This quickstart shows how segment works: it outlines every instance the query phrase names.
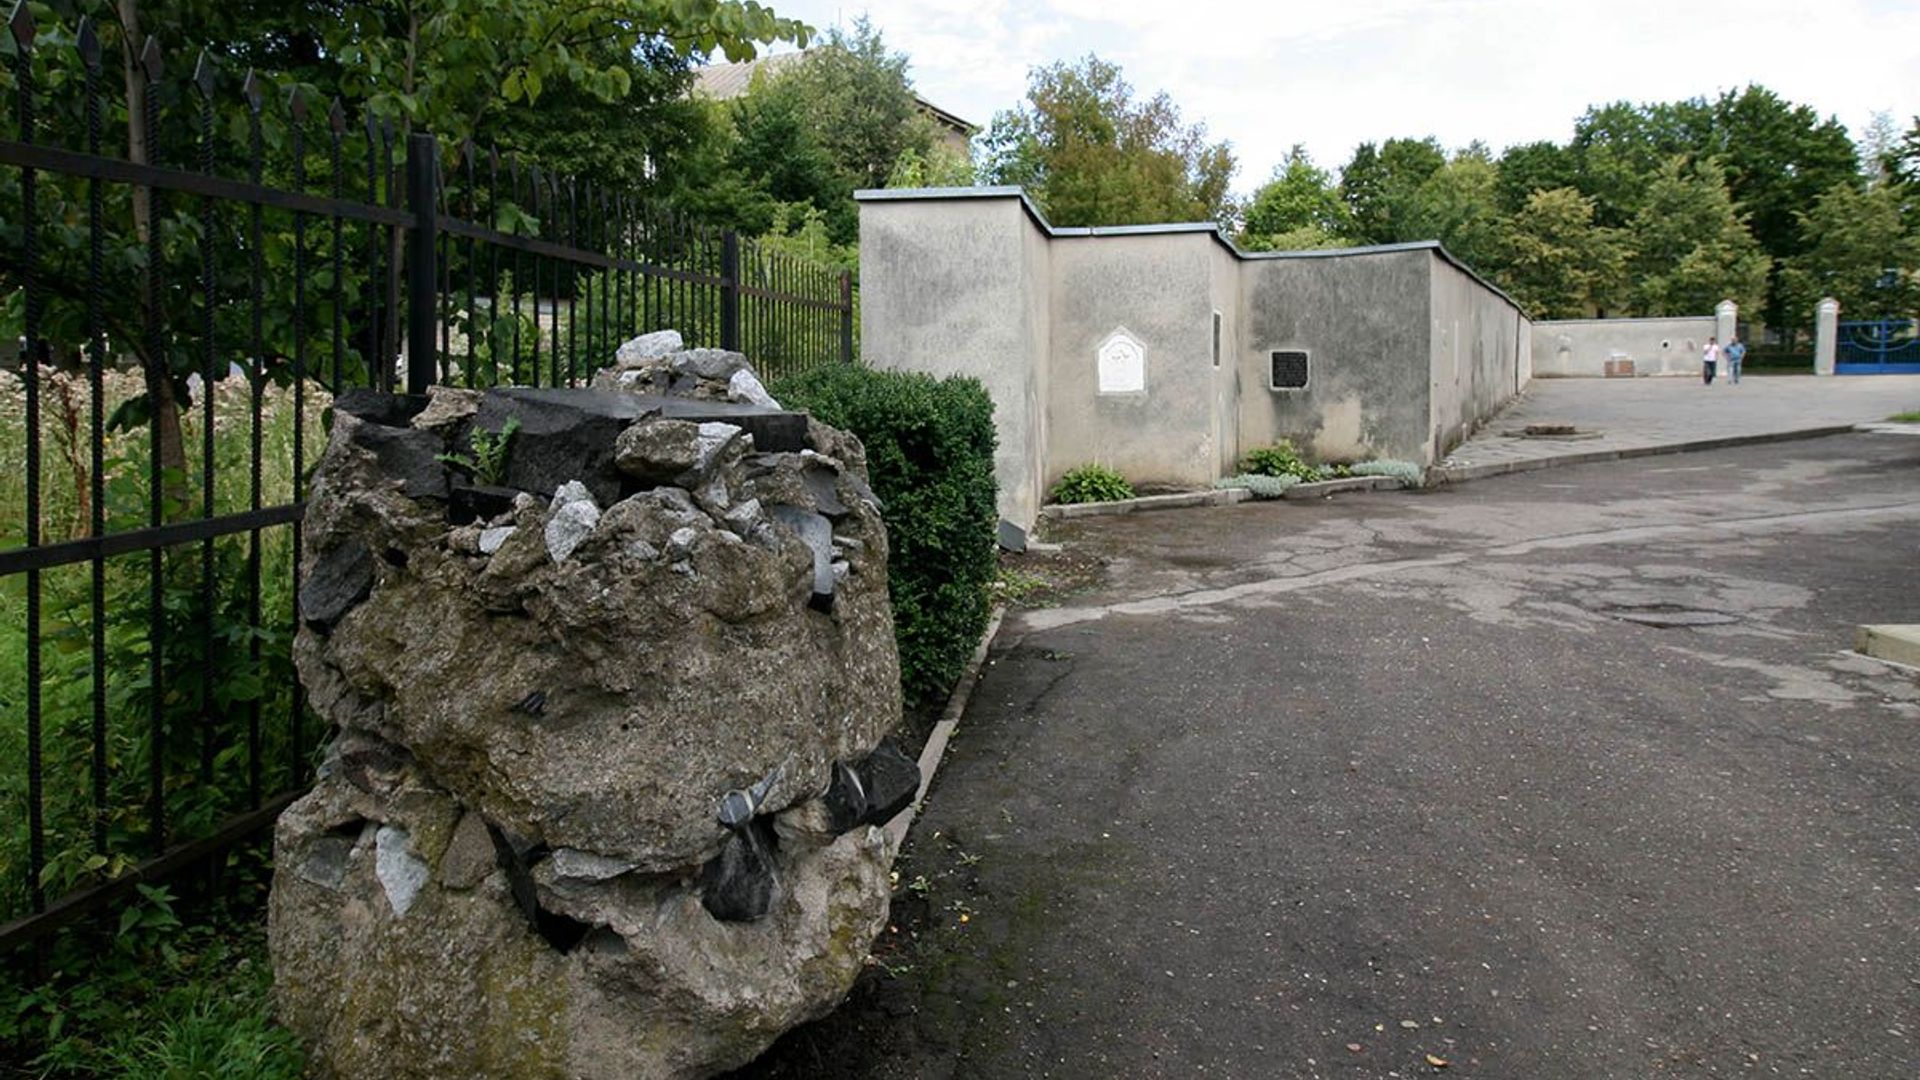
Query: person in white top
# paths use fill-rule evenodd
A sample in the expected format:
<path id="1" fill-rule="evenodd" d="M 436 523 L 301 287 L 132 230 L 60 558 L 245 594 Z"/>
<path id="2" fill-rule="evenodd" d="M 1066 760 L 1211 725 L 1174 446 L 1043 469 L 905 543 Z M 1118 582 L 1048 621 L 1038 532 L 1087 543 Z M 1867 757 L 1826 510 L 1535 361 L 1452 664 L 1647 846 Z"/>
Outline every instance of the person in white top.
<path id="1" fill-rule="evenodd" d="M 1703 377 L 1705 385 L 1711 385 L 1715 379 L 1716 369 L 1721 355 L 1721 351 L 1716 338 L 1710 337 L 1703 353 Z"/>

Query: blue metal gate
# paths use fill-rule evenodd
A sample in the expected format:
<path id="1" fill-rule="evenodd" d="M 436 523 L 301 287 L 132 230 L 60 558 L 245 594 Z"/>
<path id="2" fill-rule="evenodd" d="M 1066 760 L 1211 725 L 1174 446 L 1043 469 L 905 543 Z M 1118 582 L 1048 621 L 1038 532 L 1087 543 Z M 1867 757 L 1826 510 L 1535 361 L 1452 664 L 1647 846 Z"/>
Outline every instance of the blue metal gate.
<path id="1" fill-rule="evenodd" d="M 1920 373 L 1920 339 L 1913 320 L 1883 319 L 1839 323 L 1835 369 L 1837 374 L 1865 374 Z"/>

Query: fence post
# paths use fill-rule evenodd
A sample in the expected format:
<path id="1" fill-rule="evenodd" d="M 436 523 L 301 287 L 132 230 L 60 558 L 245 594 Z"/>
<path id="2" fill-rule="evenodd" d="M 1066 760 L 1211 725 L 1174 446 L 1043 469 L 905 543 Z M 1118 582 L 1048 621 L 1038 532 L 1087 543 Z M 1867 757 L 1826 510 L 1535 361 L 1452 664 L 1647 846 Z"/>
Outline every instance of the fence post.
<path id="1" fill-rule="evenodd" d="M 738 233 L 729 228 L 722 234 L 721 262 L 720 349 L 741 352 L 740 327 L 740 247 Z"/>
<path id="2" fill-rule="evenodd" d="M 407 200 L 414 220 L 408 228 L 407 263 L 408 293 L 408 346 L 407 393 L 424 395 L 437 378 L 436 332 L 438 275 L 436 265 L 437 216 L 437 141 L 432 134 L 414 133 L 409 136 L 407 154 Z"/>
<path id="3" fill-rule="evenodd" d="M 853 289 L 851 272 L 844 269 L 841 273 L 840 290 L 841 339 L 840 344 L 841 359 L 843 363 L 852 363 L 854 358 L 853 341 Z"/>
<path id="4" fill-rule="evenodd" d="M 1827 296 L 1816 305 L 1814 356 L 1814 371 L 1815 375 L 1830 376 L 1835 374 L 1836 368 L 1838 317 L 1840 306 L 1837 300 Z"/>

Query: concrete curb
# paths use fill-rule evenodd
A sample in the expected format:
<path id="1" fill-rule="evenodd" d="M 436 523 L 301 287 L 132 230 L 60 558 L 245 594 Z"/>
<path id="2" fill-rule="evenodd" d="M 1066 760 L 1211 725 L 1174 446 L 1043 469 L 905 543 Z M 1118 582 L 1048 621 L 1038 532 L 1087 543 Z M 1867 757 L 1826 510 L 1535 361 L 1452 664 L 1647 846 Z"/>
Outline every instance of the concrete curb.
<path id="1" fill-rule="evenodd" d="M 1477 465 L 1441 466 L 1429 470 L 1429 486 L 1457 483 L 1486 477 L 1598 462 L 1826 437 L 1856 431 L 1856 424 L 1842 424 L 1733 436 L 1605 450 L 1588 451 Z"/>
<path id="2" fill-rule="evenodd" d="M 1390 476 L 1358 476 L 1297 484 L 1288 488 L 1282 495 L 1283 500 L 1301 500 L 1319 498 L 1345 492 L 1399 489 L 1405 485 L 1398 479 Z"/>
<path id="3" fill-rule="evenodd" d="M 1864 655 L 1910 667 L 1920 667 L 1920 625 L 1892 624 L 1871 624 L 1860 626 L 1857 631 L 1855 650 Z"/>
<path id="4" fill-rule="evenodd" d="M 1214 489 L 1205 491 L 1175 493 L 1104 502 L 1075 504 L 1053 504 L 1042 507 L 1039 512 L 1041 518 L 1049 520 L 1067 520 L 1088 517 L 1121 515 L 1141 511 L 1230 505 L 1251 499 L 1251 493 L 1243 489 Z"/>
<path id="5" fill-rule="evenodd" d="M 1002 624 L 1005 613 L 1005 606 L 996 606 L 978 645 L 921 752 L 918 763 L 922 781 L 913 803 L 884 827 L 895 859 L 921 809 L 952 735 L 978 681 L 988 654 Z"/>

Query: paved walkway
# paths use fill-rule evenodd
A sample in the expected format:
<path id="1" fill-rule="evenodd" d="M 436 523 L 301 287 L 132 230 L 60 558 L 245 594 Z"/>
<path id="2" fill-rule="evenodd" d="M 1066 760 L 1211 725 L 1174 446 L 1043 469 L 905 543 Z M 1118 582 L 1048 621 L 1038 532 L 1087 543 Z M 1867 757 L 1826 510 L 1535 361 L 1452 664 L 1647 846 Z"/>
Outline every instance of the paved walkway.
<path id="1" fill-rule="evenodd" d="M 741 1077 L 763 1080 L 1023 1080 L 1030 1078 L 1393 1078 L 1918 1077 L 1920 1067 L 1920 686 L 1912 674 L 1849 652 L 1857 623 L 1920 621 L 1920 490 L 1920 437 L 1854 434 L 1655 460 L 1601 463 L 1441 489 L 1119 516 L 1064 523 L 1066 550 L 1108 561 L 1080 592 L 1010 614 L 901 862 L 892 920 L 875 967 L 835 1015 L 792 1034 Z"/>
<path id="2" fill-rule="evenodd" d="M 1749 376 L 1736 386 L 1719 379 L 1711 388 L 1692 378 L 1603 379 L 1543 379 L 1534 381 L 1520 399 L 1441 463 L 1441 479 L 1456 481 L 1556 464 L 1570 464 L 1661 450 L 1700 448 L 1881 420 L 1897 412 L 1920 409 L 1920 375 L 1817 377 L 1806 376 Z M 1554 439 L 1524 438 L 1514 435 L 1529 424 L 1572 424 L 1583 431 L 1599 431 L 1597 438 Z"/>

